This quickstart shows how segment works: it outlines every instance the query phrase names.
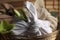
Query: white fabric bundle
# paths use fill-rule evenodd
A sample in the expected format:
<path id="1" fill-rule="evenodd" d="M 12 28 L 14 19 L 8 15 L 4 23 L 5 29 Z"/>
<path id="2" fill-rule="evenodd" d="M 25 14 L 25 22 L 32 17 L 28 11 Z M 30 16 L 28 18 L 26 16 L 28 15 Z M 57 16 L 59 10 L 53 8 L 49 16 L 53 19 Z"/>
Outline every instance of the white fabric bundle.
<path id="1" fill-rule="evenodd" d="M 24 35 L 29 36 L 33 36 L 34 35 L 39 36 L 52 33 L 52 28 L 50 27 L 51 23 L 50 21 L 38 19 L 37 11 L 35 7 L 32 3 L 27 1 L 26 4 L 26 8 L 29 10 L 27 10 L 29 13 L 28 12 L 29 16 L 27 14 L 27 16 L 29 20 L 28 22 L 22 21 L 20 21 L 16 22 L 16 25 L 13 30 L 12 30 L 15 35 L 19 35 L 26 36 Z"/>
<path id="2" fill-rule="evenodd" d="M 51 22 L 51 25 L 50 26 L 53 30 L 54 32 L 57 28 L 58 22 L 58 18 L 55 18 L 55 17 L 50 14 L 52 13 L 49 13 L 46 9 L 44 4 L 44 0 L 36 0 L 34 3 L 35 9 L 36 7 L 38 14 L 37 12 L 38 16 L 39 19 L 47 20 Z"/>
<path id="3" fill-rule="evenodd" d="M 16 35 L 25 35 L 23 33 L 25 32 L 28 26 L 28 24 L 24 21 L 19 21 L 15 23 L 15 26 L 13 30 L 12 30 L 15 36 Z"/>
<path id="4" fill-rule="evenodd" d="M 52 32 L 52 28 L 50 26 L 50 22 L 46 20 L 42 20 L 38 19 L 37 15 L 37 11 L 35 7 L 32 3 L 27 1 L 26 4 L 26 6 L 30 13 L 30 17 L 31 19 L 30 19 L 32 23 L 34 21 L 33 25 L 34 23 L 33 27 L 34 25 L 35 28 L 35 31 L 40 33 L 36 35 L 38 35 L 38 36 L 45 34 L 53 33 Z M 32 18 L 34 20 L 31 20 Z M 35 26 L 36 26 L 37 27 L 35 27 Z M 42 33 L 43 33 L 44 34 L 42 34 Z"/>

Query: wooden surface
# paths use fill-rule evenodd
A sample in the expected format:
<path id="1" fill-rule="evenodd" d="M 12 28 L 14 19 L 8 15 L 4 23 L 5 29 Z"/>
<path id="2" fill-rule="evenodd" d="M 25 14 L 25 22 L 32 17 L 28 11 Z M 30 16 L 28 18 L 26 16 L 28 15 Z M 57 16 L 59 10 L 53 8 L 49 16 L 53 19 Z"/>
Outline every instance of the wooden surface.
<path id="1" fill-rule="evenodd" d="M 53 3 L 53 0 L 45 0 L 45 2 L 46 8 L 50 11 L 57 11 L 58 13 L 58 7 L 59 9 L 58 5 L 58 0 L 55 0 Z M 18 8 L 24 6 L 24 5 L 25 4 L 23 3 L 28 0 L 1 0 L 0 1 L 0 3 L 6 3 L 4 2 L 12 4 L 15 8 Z M 34 0 L 29 0 L 28 1 L 32 1 Z M 0 7 L 1 9 L 1 4 Z M 60 11 L 60 10 L 59 10 L 59 11 Z"/>
<path id="2" fill-rule="evenodd" d="M 11 22 L 13 20 L 12 16 L 10 16 L 3 14 L 2 16 L 0 13 L 0 21 L 4 20 L 8 20 L 6 21 Z"/>

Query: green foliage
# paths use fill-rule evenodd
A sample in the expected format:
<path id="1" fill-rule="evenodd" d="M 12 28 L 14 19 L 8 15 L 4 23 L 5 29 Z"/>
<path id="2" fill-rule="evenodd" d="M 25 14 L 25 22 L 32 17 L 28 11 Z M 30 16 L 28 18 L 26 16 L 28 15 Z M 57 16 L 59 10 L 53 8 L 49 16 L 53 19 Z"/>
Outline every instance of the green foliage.
<path id="1" fill-rule="evenodd" d="M 27 17 L 23 9 L 19 9 L 21 10 L 19 11 L 21 14 L 21 16 L 24 21 L 28 21 Z"/>
<path id="2" fill-rule="evenodd" d="M 19 9 L 17 13 L 16 11 L 16 16 L 21 20 L 28 21 L 27 17 L 23 9 Z M 20 15 L 21 16 L 18 16 L 18 12 Z"/>
<path id="3" fill-rule="evenodd" d="M 9 24 L 7 21 L 3 20 L 5 21 L 1 21 L 0 24 L 0 33 L 4 34 L 9 32 L 13 29 L 14 25 L 15 24 Z"/>

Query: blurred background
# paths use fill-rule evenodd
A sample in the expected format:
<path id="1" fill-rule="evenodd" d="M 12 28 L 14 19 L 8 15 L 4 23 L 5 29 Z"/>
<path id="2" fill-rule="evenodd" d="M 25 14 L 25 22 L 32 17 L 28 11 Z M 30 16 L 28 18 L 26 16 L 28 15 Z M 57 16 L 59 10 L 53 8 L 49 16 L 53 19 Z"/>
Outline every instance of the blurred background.
<path id="1" fill-rule="evenodd" d="M 60 0 L 44 0 L 45 3 L 45 6 L 49 12 L 51 12 L 52 15 L 56 17 L 58 17 L 59 16 L 60 17 Z M 27 0 L 0 0 L 0 3 L 5 3 L 6 2 L 12 4 L 15 8 L 19 9 L 19 8 L 24 6 L 24 2 L 27 1 Z M 28 0 L 28 1 L 34 1 L 34 0 Z M 0 8 L 2 8 L 0 4 Z M 60 18 L 59 19 L 60 20 Z M 59 22 L 60 22 L 60 21 Z"/>

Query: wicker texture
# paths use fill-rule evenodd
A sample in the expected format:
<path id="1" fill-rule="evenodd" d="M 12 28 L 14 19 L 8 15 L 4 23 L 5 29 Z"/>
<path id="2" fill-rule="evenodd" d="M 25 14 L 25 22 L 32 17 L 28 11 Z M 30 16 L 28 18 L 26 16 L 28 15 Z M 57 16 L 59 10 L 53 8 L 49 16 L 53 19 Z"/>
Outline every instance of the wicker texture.
<path id="1" fill-rule="evenodd" d="M 58 32 L 58 30 L 56 31 L 51 34 L 46 35 L 39 37 L 28 37 L 30 38 L 26 37 L 20 37 L 20 39 L 15 39 L 14 36 L 10 35 L 10 33 L 8 34 L 0 35 L 0 40 L 55 40 L 57 36 Z"/>

